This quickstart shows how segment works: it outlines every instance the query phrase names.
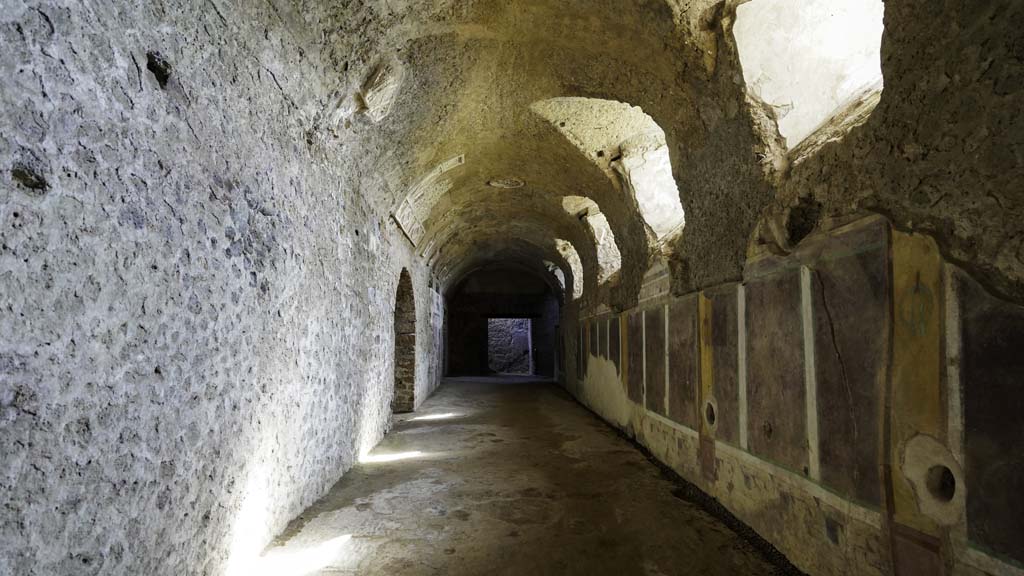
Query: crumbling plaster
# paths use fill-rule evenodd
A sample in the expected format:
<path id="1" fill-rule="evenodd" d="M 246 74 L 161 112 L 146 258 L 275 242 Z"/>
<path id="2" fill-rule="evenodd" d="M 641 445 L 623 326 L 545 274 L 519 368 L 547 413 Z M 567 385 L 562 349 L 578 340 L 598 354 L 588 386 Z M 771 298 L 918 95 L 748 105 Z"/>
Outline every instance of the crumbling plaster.
<path id="1" fill-rule="evenodd" d="M 802 199 L 820 203 L 822 215 L 835 217 L 862 211 L 884 213 L 897 227 L 933 234 L 945 256 L 972 273 L 991 290 L 1011 300 L 1024 300 L 1024 196 L 1018 188 L 1024 172 L 1022 156 L 1024 60 L 1020 57 L 1019 29 L 1024 23 L 1024 8 L 1015 2 L 945 3 L 925 6 L 909 2 L 886 3 L 882 56 L 885 89 L 875 110 L 863 125 L 854 129 L 840 140 L 827 143 L 816 153 L 776 175 L 779 192 L 765 216 L 766 223 L 774 221 L 782 229 L 791 210 Z"/>

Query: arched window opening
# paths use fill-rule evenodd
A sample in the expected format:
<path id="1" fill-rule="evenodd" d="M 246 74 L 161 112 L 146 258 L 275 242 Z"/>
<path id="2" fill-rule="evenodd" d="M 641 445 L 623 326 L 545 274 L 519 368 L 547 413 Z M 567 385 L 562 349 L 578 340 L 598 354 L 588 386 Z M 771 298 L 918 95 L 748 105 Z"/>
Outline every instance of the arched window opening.
<path id="1" fill-rule="evenodd" d="M 598 276 L 598 284 L 604 284 L 613 278 L 621 268 L 621 255 L 616 243 L 614 235 L 606 218 L 594 201 L 588 198 L 579 196 L 568 196 L 563 199 L 563 206 L 567 213 L 578 218 L 587 225 L 596 247 L 599 267 Z"/>
<path id="2" fill-rule="evenodd" d="M 572 244 L 568 241 L 560 239 L 556 239 L 556 248 L 570 267 L 573 277 L 573 291 L 572 300 L 578 300 L 582 297 L 584 280 L 582 263 L 577 251 Z"/>
<path id="3" fill-rule="evenodd" d="M 544 260 L 544 267 L 556 278 L 561 288 L 563 295 L 566 287 L 566 281 L 564 273 L 558 265 L 552 262 Z"/>
<path id="4" fill-rule="evenodd" d="M 791 150 L 819 130 L 855 115 L 860 121 L 843 123 L 846 131 L 864 121 L 877 103 L 883 84 L 880 54 L 884 9 L 882 0 L 753 0 L 738 7 L 734 32 L 747 89 L 752 95 L 775 109 L 780 132 Z"/>
<path id="5" fill-rule="evenodd" d="M 640 108 L 616 101 L 574 97 L 560 97 L 534 103 L 530 108 L 550 123 L 591 161 L 603 170 L 616 187 L 632 199 L 656 243 L 664 243 L 679 235 L 685 224 L 685 214 L 680 199 L 680 194 L 673 175 L 665 133 L 657 123 Z"/>
<path id="6" fill-rule="evenodd" d="M 397 413 L 413 412 L 415 405 L 416 354 L 416 318 L 415 301 L 411 277 L 407 269 L 402 269 L 396 294 L 394 317 L 394 393 L 392 401 L 392 412 Z"/>

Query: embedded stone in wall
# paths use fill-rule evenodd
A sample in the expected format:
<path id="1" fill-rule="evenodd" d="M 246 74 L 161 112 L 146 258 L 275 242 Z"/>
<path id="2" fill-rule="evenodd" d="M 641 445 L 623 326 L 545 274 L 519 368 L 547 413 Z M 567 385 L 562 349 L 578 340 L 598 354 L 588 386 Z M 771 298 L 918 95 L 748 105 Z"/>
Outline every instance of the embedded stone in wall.
<path id="1" fill-rule="evenodd" d="M 750 452 L 800 473 L 808 474 L 805 391 L 802 336 L 800 275 L 798 269 L 788 268 L 752 281 L 747 286 L 747 304 L 746 308 L 748 375 L 748 439 Z"/>
<path id="2" fill-rule="evenodd" d="M 845 497 L 875 506 L 880 505 L 878 400 L 883 396 L 882 382 L 885 375 L 887 315 L 889 301 L 886 227 L 877 223 L 866 228 L 846 233 L 827 242 L 811 264 L 810 287 L 814 333 L 820 465 L 822 481 Z"/>
<path id="3" fill-rule="evenodd" d="M 697 414 L 698 394 L 698 335 L 697 320 L 698 316 L 697 297 L 690 295 L 670 304 L 669 341 L 669 416 L 672 420 L 696 430 L 699 422 Z"/>
<path id="4" fill-rule="evenodd" d="M 645 398 L 647 409 L 658 414 L 667 416 L 665 374 L 665 307 L 659 306 L 645 311 L 645 363 L 646 367 L 645 386 L 646 391 Z"/>
<path id="5" fill-rule="evenodd" d="M 393 57 L 384 59 L 378 63 L 373 72 L 369 75 L 360 92 L 362 104 L 365 109 L 365 114 L 375 123 L 379 122 L 390 114 L 405 76 L 405 69 L 400 61 Z"/>
<path id="6" fill-rule="evenodd" d="M 966 461 L 968 537 L 975 545 L 1024 564 L 1024 539 L 1020 538 L 1021 520 L 1024 516 L 1024 451 L 1021 447 L 1024 431 L 1021 377 L 1024 371 L 1024 308 L 992 297 L 977 283 L 964 274 L 957 274 L 962 310 L 962 380 L 964 404 L 964 430 Z"/>

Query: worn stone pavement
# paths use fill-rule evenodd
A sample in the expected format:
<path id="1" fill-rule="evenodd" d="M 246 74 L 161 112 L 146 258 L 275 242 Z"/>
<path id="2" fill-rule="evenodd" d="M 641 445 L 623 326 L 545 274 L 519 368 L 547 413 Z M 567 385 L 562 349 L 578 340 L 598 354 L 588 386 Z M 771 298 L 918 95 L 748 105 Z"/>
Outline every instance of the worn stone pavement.
<path id="1" fill-rule="evenodd" d="M 325 496 L 296 519 L 265 553 L 260 565 L 267 576 L 332 575 L 630 575 L 755 575 L 776 573 L 777 568 L 724 524 L 695 505 L 672 495 L 675 484 L 630 443 L 577 403 L 555 385 L 506 376 L 502 378 L 450 379 L 414 414 L 398 416 L 388 437 Z"/>

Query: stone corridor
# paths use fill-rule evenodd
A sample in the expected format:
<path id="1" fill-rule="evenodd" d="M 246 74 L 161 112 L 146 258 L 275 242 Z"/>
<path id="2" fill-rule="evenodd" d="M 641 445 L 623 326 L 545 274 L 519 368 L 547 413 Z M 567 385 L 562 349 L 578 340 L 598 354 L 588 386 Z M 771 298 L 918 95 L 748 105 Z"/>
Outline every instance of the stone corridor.
<path id="1" fill-rule="evenodd" d="M 683 491 L 676 482 L 607 424 L 582 407 L 554 384 L 523 377 L 449 378 L 414 415 L 399 415 L 390 434 L 319 501 L 300 515 L 252 568 L 253 575 L 386 575 L 390 576 L 465 575 L 653 575 L 755 576 L 790 573 L 770 563 L 753 546 L 695 504 L 675 496 Z"/>
<path id="2" fill-rule="evenodd" d="M 309 574 L 744 575 L 796 570 L 810 576 L 1024 576 L 1024 0 L 0 0 L 0 576 L 304 576 Z"/>

